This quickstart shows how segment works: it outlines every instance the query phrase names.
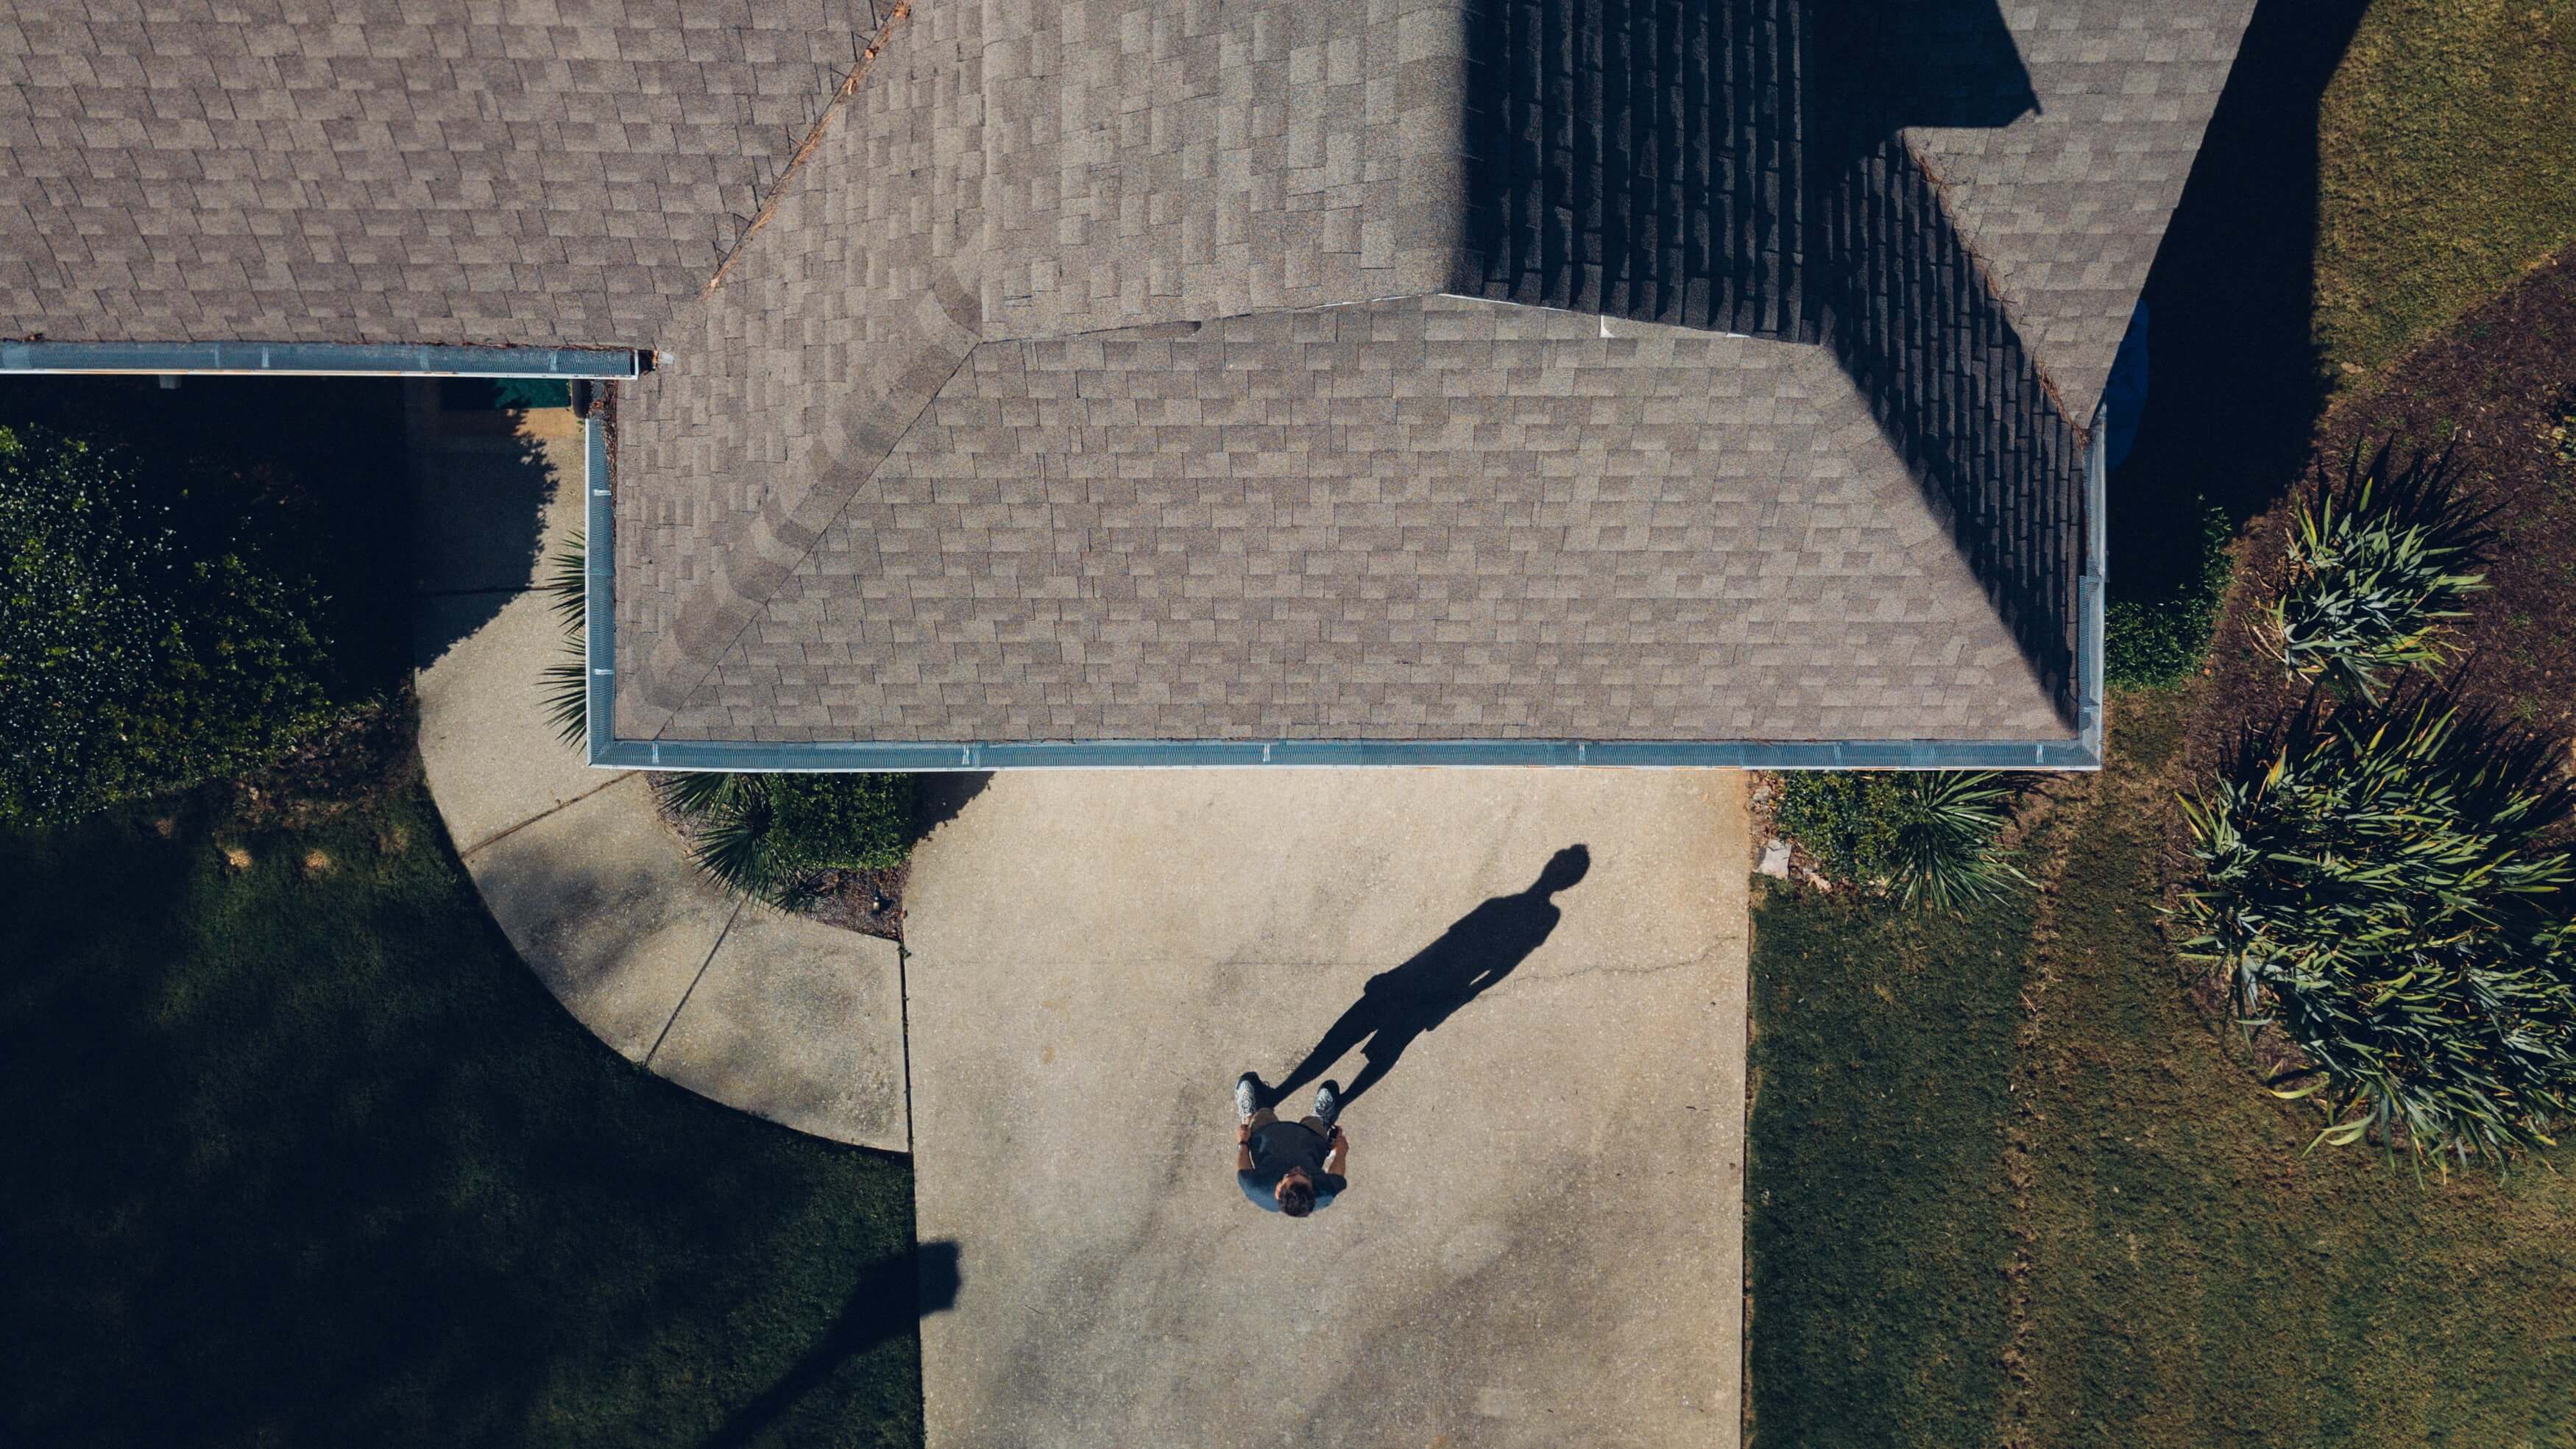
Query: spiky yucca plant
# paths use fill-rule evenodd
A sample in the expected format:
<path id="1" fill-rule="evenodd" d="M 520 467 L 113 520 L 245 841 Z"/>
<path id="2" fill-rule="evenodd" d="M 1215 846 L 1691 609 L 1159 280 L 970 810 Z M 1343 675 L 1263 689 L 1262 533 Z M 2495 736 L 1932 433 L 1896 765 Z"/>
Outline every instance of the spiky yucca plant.
<path id="1" fill-rule="evenodd" d="M 891 867 L 908 856 L 913 822 L 913 777 L 899 774 L 662 773 L 653 778 L 664 804 L 684 822 L 695 863 L 722 888 L 792 911 L 807 909 L 815 902 L 824 870 Z"/>
<path id="2" fill-rule="evenodd" d="M 576 529 L 564 548 L 549 557 L 538 588 L 551 597 L 551 606 L 564 631 L 563 649 L 568 656 L 545 668 L 542 684 L 546 713 L 564 743 L 577 749 L 584 743 L 588 721 L 588 690 L 586 640 L 587 586 L 584 535 Z"/>
<path id="3" fill-rule="evenodd" d="M 2026 882 L 2027 878 L 2001 857 L 1996 842 L 2007 817 L 2011 789 L 1993 772 L 1941 771 L 1904 773 L 1898 792 L 1902 804 L 1890 844 L 1891 883 L 1901 903 L 1949 911 L 1998 893 L 2007 882 Z"/>
<path id="4" fill-rule="evenodd" d="M 1865 884 L 1884 880 L 1891 895 L 1908 907 L 1955 910 L 2025 878 L 2002 857 L 1995 844 L 2007 814 L 2011 788 L 1994 772 L 1821 771 L 1784 773 L 1780 778 L 1780 804 L 1774 820 L 1782 831 L 1801 842 L 1830 875 Z"/>
<path id="5" fill-rule="evenodd" d="M 2317 692 L 2289 719 L 2247 737 L 2225 774 L 2184 804 L 2199 876 L 2176 912 L 2191 935 L 2185 952 L 2232 973 L 2250 1017 L 2265 1008 L 2312 1064 L 2314 1079 L 2285 1097 L 2327 1094 L 2328 1122 L 2317 1140 L 2341 1145 L 2375 1134 L 2384 1145 L 2500 1160 L 2542 1144 L 2576 1106 L 2576 940 L 2570 940 L 2576 865 L 2542 836 L 2570 812 L 2571 793 L 2556 771 L 2557 743 L 2464 709 L 2444 693 L 2413 689 L 2380 705 L 2358 704 L 2331 712 Z"/>
<path id="6" fill-rule="evenodd" d="M 2330 483 L 2322 469 L 2295 517 L 2288 545 L 2288 578 L 2271 607 L 2263 642 L 2295 678 L 2332 680 L 2369 699 L 2377 698 L 2383 674 L 2443 663 L 2450 656 L 2447 622 L 2464 616 L 2460 604 L 2468 593 L 2485 586 L 2479 567 L 2496 536 L 2486 525 L 2494 513 L 2464 495 L 2449 451 L 2433 459 L 2419 453 L 2401 468 L 2392 465 L 2390 447 L 2384 446 L 2365 463 L 2356 449 L 2339 484 Z"/>

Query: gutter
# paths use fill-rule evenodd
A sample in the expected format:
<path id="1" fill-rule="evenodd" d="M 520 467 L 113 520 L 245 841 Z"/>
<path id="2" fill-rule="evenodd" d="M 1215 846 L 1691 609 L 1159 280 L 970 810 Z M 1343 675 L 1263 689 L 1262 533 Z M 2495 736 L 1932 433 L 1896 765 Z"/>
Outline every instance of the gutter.
<path id="1" fill-rule="evenodd" d="M 562 379 L 634 379 L 644 370 L 638 352 L 616 349 L 295 343 L 92 343 L 35 341 L 0 342 L 0 374 L 80 373 L 413 376 Z"/>
<path id="2" fill-rule="evenodd" d="M 2103 757 L 2105 433 L 2098 405 L 2085 454 L 2083 570 L 2077 579 L 2073 738 L 2041 741 L 1625 741 L 1557 739 L 1491 740 L 1141 740 L 834 743 L 629 740 L 615 737 L 614 514 L 607 436 L 597 411 L 585 421 L 585 663 L 589 684 L 588 763 L 595 768 L 735 772 L 935 772 L 1038 768 L 1458 766 L 1721 768 L 1781 770 L 1892 769 L 2099 770 Z"/>

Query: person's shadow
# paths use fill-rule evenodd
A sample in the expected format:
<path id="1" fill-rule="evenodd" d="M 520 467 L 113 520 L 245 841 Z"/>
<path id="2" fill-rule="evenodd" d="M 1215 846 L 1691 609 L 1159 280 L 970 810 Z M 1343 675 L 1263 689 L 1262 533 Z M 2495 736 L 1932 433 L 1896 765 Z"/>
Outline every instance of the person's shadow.
<path id="1" fill-rule="evenodd" d="M 1411 1043 L 1513 971 L 1555 928 L 1562 913 L 1549 897 L 1580 882 L 1589 869 L 1589 850 L 1579 843 L 1556 853 L 1527 891 L 1486 900 L 1411 959 L 1370 979 L 1359 1000 L 1349 1007 L 1288 1077 L 1271 1090 L 1271 1102 L 1287 1098 L 1361 1043 L 1366 1065 L 1342 1093 L 1344 1103 L 1356 1100 L 1388 1072 Z"/>

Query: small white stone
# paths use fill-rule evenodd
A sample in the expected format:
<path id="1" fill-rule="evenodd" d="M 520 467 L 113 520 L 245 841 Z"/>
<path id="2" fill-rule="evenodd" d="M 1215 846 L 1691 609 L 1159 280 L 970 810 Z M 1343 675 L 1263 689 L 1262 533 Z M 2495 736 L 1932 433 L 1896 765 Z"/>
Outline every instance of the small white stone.
<path id="1" fill-rule="evenodd" d="M 1776 839 L 1767 841 L 1757 869 L 1760 873 L 1773 878 L 1785 880 L 1789 878 L 1791 848 L 1788 842 Z"/>

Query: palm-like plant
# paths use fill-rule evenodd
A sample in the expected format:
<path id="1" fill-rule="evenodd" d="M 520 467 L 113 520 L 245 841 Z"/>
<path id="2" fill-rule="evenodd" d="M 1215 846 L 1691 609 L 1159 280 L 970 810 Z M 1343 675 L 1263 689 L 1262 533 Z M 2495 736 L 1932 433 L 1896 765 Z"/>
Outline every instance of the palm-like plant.
<path id="1" fill-rule="evenodd" d="M 685 822 L 693 860 L 706 875 L 730 893 L 754 897 L 789 911 L 809 906 L 815 894 L 807 875 L 786 868 L 770 844 L 775 817 L 768 777 L 746 774 L 701 772 L 659 774 L 653 779 L 666 805 Z"/>
<path id="2" fill-rule="evenodd" d="M 584 535 L 576 529 L 566 547 L 548 557 L 538 588 L 551 597 L 551 607 L 564 631 L 563 648 L 570 656 L 546 667 L 542 684 L 546 714 L 564 743 L 578 749 L 584 741 L 588 724 L 588 689 L 586 644 L 587 588 Z"/>
<path id="3" fill-rule="evenodd" d="M 912 839 L 912 777 L 890 774 L 673 773 L 653 776 L 664 805 L 685 824 L 694 863 L 722 888 L 793 912 L 808 909 L 816 902 L 826 870 L 889 867 L 905 859 Z"/>
<path id="4" fill-rule="evenodd" d="M 2002 857 L 1996 844 L 2007 815 L 2011 789 L 1993 771 L 1908 772 L 1898 776 L 1899 809 L 1888 851 L 1890 885 L 1902 904 L 1950 911 L 1996 894 L 2008 883 L 2028 880 Z"/>
<path id="5" fill-rule="evenodd" d="M 2392 468 L 2390 447 L 2384 446 L 2366 464 L 2356 450 L 2338 487 L 2321 471 L 2292 523 L 2286 585 L 2272 606 L 2263 642 L 2295 678 L 2331 679 L 2367 699 L 2376 699 L 2383 674 L 2442 664 L 2450 656 L 2447 622 L 2462 617 L 2461 601 L 2485 584 L 2478 568 L 2496 535 L 2486 526 L 2493 514 L 2464 495 L 2449 451 L 2434 459 L 2419 454 L 2401 468 Z"/>
<path id="6" fill-rule="evenodd" d="M 2284 1097 L 2330 1093 L 2328 1123 L 2316 1140 L 2340 1144 L 2376 1134 L 2383 1143 L 2499 1160 L 2550 1141 L 2551 1125 L 2576 1111 L 2576 862 L 2541 839 L 2570 812 L 2571 792 L 2556 771 L 2557 744 L 2464 709 L 2441 692 L 2423 691 L 2331 713 L 2316 693 L 2289 719 L 2245 739 L 2230 768 L 2198 797 L 2184 801 L 2199 878 L 2176 912 L 2191 934 L 2186 953 L 2232 972 L 2249 1016 L 2264 1007 L 2306 1055 L 2315 1080 Z"/>
<path id="7" fill-rule="evenodd" d="M 1999 774 L 1981 771 L 1794 772 L 1781 777 L 1776 824 L 1822 863 L 1827 873 L 1857 882 L 1884 881 L 1889 893 L 1907 907 L 1954 910 L 1997 893 L 2008 883 L 2027 880 L 1996 848 L 2012 791 Z"/>

